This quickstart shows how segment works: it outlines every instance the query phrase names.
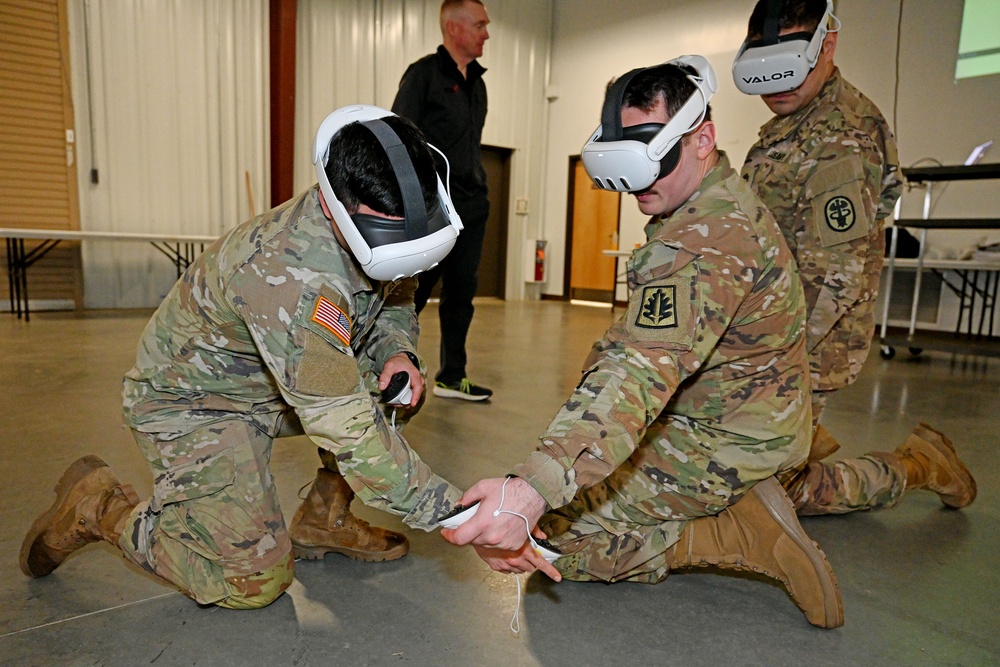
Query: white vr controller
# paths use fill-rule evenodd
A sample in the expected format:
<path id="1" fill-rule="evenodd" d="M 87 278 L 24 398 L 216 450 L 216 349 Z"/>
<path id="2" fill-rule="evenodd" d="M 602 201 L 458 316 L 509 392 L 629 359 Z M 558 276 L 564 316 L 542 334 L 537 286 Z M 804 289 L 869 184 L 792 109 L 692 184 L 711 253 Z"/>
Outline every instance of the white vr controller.
<path id="1" fill-rule="evenodd" d="M 468 507 L 460 505 L 456 505 L 454 510 L 446 516 L 439 519 L 438 524 L 442 527 L 452 529 L 456 529 L 470 519 L 477 513 L 479 506 L 479 501 Z M 528 538 L 536 552 L 543 556 L 550 564 L 564 555 L 556 549 L 545 540 L 537 540 L 529 534 Z"/>
<path id="2" fill-rule="evenodd" d="M 387 387 L 381 392 L 383 401 L 387 404 L 404 406 L 408 405 L 412 397 L 412 389 L 409 380 L 409 375 L 404 371 L 399 371 L 393 375 Z"/>

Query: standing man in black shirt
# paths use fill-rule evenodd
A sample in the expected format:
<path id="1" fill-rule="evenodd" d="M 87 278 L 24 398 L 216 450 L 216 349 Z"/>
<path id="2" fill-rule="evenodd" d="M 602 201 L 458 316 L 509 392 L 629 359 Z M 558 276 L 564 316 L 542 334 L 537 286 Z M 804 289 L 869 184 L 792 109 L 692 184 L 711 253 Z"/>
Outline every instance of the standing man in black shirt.
<path id="1" fill-rule="evenodd" d="M 481 137 L 487 111 L 487 92 L 482 76 L 486 70 L 475 60 L 483 54 L 484 43 L 489 37 L 487 11 L 480 0 L 444 0 L 439 13 L 443 42 L 435 52 L 411 64 L 402 77 L 391 111 L 414 122 L 426 135 L 427 141 L 443 151 L 450 165 L 450 195 L 464 225 L 454 249 L 437 267 L 418 275 L 419 284 L 415 295 L 416 313 L 421 312 L 438 280 L 443 281 L 439 312 L 441 331 L 440 369 L 435 378 L 434 395 L 480 402 L 488 399 L 493 391 L 469 381 L 466 372 L 466 339 L 474 311 L 473 300 L 478 286 L 478 271 L 489 208 L 486 174 L 481 161 Z M 439 172 L 445 177 L 443 160 L 438 160 Z"/>

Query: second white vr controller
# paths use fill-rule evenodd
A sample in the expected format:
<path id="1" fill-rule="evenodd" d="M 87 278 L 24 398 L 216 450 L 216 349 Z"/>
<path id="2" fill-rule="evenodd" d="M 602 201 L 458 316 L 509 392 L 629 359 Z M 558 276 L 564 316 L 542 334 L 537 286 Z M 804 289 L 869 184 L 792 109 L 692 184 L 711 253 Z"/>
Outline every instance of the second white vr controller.
<path id="1" fill-rule="evenodd" d="M 479 508 L 479 502 L 467 507 L 457 505 L 452 512 L 439 520 L 438 523 L 441 527 L 452 529 L 457 528 L 473 517 L 477 512 Z M 538 541 L 529 533 L 528 538 L 536 552 L 541 555 L 550 563 L 564 555 L 547 544 L 545 540 Z"/>

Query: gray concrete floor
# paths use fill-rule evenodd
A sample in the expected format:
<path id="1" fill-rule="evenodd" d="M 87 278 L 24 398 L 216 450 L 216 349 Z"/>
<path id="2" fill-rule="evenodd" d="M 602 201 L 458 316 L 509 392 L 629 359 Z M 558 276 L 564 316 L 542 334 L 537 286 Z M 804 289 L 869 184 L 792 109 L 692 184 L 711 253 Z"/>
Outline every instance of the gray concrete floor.
<path id="1" fill-rule="evenodd" d="M 965 511 L 945 511 L 933 493 L 914 491 L 894 510 L 803 520 L 806 530 L 824 547 L 839 579 L 847 625 L 832 632 L 811 627 L 783 590 L 763 580 L 704 572 L 676 574 L 660 585 L 552 583 L 538 574 L 525 580 L 519 635 L 508 628 L 517 601 L 516 579 L 491 572 L 470 550 L 451 547 L 436 534 L 408 530 L 395 517 L 355 504 L 356 514 L 410 535 L 412 553 L 399 561 L 371 565 L 332 555 L 321 561 L 299 562 L 295 587 L 267 609 L 247 613 L 201 607 L 125 563 L 109 545 L 88 545 L 47 578 L 30 581 L 16 565 L 20 541 L 34 517 L 53 500 L 52 487 L 66 465 L 82 454 L 98 453 L 145 496 L 152 480 L 120 417 L 120 379 L 133 362 L 136 341 L 149 312 L 34 313 L 30 324 L 0 315 L 0 425 L 0 665 L 393 665 L 601 665 L 605 664 L 752 665 L 1000 665 L 997 501 L 1000 485 L 992 474 L 1000 465 L 1000 361 L 933 353 L 884 361 L 873 353 L 859 382 L 830 401 L 823 423 L 846 445 L 839 456 L 895 447 L 918 420 L 926 420 L 951 436 L 979 482 L 979 499 Z M 491 403 L 474 404 L 431 398 L 405 432 L 414 446 L 436 471 L 462 486 L 505 472 L 525 455 L 576 382 L 580 364 L 593 339 L 612 321 L 610 311 L 553 302 L 509 303 L 489 301 L 478 304 L 470 350 L 472 379 L 497 390 Z M 311 480 L 318 461 L 314 449 L 304 437 L 276 441 L 272 463 L 286 516 L 295 511 L 299 488 Z M 424 314 L 420 350 L 435 371 L 439 336 L 434 305 Z"/>

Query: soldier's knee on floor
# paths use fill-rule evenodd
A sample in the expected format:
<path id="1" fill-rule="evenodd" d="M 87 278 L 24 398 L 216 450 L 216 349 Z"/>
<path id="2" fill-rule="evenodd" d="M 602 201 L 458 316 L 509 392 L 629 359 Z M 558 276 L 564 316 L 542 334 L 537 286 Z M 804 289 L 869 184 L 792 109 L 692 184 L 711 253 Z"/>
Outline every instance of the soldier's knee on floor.
<path id="1" fill-rule="evenodd" d="M 226 583 L 232 592 L 228 597 L 215 603 L 218 606 L 231 609 L 242 610 L 260 609 L 267 606 L 276 600 L 291 584 L 294 579 L 294 559 L 290 553 L 285 560 L 275 566 L 251 575 L 226 577 Z"/>

